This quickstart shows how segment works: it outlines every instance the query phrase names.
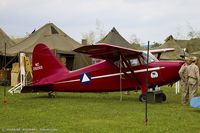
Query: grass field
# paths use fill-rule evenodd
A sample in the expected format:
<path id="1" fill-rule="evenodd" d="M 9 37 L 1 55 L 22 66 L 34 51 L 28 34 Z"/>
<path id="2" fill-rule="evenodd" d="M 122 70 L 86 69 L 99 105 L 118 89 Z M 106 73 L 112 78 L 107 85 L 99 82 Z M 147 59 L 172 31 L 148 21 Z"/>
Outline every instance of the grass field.
<path id="1" fill-rule="evenodd" d="M 180 103 L 180 94 L 176 95 L 174 90 L 176 89 L 166 86 L 162 88 L 167 96 L 167 101 L 163 103 L 148 103 L 148 124 L 145 126 L 145 104 L 138 101 L 139 93 L 131 92 L 131 95 L 123 95 L 123 101 L 120 102 L 120 92 L 110 93 L 57 93 L 57 98 L 48 98 L 47 93 L 33 94 L 16 94 L 12 95 L 7 93 L 8 104 L 3 104 L 3 87 L 0 87 L 0 98 L 1 102 L 0 107 L 0 132 L 32 132 L 36 133 L 41 132 L 76 133 L 133 133 L 137 132 L 141 133 L 145 132 L 150 133 L 158 133 L 162 132 L 171 133 L 200 133 L 200 109 L 195 109 L 188 106 L 182 106 Z"/>

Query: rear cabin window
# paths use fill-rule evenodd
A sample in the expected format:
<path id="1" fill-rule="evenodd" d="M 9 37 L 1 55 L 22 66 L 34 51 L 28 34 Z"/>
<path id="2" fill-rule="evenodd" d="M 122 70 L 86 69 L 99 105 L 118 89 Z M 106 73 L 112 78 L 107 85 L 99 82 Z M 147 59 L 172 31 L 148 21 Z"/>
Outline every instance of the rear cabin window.
<path id="1" fill-rule="evenodd" d="M 131 66 L 136 66 L 140 65 L 140 60 L 139 62 L 138 58 L 130 58 L 128 59 L 127 60 L 128 64 Z M 120 61 L 118 60 L 119 61 L 115 61 L 114 64 L 119 67 L 120 67 Z M 124 64 L 121 64 L 121 66 L 127 68 L 128 67 L 125 62 L 121 62 Z"/>
<path id="2" fill-rule="evenodd" d="M 138 58 L 131 58 L 133 59 L 129 59 L 131 67 L 132 66 L 136 66 L 140 64 Z"/>

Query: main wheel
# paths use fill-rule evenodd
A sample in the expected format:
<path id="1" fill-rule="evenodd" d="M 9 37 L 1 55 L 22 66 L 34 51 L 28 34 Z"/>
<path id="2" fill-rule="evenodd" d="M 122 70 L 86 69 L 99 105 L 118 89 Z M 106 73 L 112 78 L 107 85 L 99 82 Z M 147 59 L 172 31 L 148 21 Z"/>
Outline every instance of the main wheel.
<path id="1" fill-rule="evenodd" d="M 144 94 L 140 94 L 139 99 L 139 101 L 144 102 L 146 102 L 147 98 L 148 97 Z"/>

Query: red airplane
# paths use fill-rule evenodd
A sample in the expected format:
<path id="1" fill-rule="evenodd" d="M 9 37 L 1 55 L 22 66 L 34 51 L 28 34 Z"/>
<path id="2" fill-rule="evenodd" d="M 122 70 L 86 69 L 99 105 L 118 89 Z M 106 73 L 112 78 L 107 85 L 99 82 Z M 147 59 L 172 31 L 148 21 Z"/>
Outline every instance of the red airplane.
<path id="1" fill-rule="evenodd" d="M 32 66 L 33 74 L 32 85 L 23 87 L 21 93 L 32 92 L 49 92 L 49 97 L 55 92 L 107 92 L 120 91 L 141 90 L 142 92 L 139 98 L 140 101 L 144 101 L 145 99 L 146 88 L 152 88 L 156 86 L 160 86 L 168 84 L 179 80 L 179 76 L 178 71 L 183 63 L 183 61 L 163 61 L 159 60 L 149 52 L 148 75 L 148 87 L 146 83 L 147 67 L 147 52 L 143 51 L 130 49 L 112 45 L 108 44 L 101 44 L 85 46 L 78 48 L 73 51 L 90 55 L 93 58 L 102 59 L 102 61 L 98 63 L 76 70 L 70 71 L 57 59 L 55 55 L 46 45 L 42 44 L 38 44 L 34 49 L 32 57 Z M 158 54 L 163 52 L 172 51 L 172 49 L 162 49 L 160 50 L 155 50 L 151 51 Z M 163 92 L 164 97 L 163 100 L 167 97 L 165 95 Z"/>

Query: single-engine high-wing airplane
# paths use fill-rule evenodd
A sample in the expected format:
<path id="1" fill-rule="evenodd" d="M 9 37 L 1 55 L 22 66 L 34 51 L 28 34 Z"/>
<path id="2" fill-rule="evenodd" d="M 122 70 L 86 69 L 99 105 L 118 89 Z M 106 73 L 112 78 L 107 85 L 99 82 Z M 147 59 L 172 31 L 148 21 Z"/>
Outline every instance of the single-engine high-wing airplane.
<path id="1" fill-rule="evenodd" d="M 142 90 L 139 100 L 144 102 L 145 98 L 144 92 L 145 94 L 147 90 L 146 82 L 147 62 L 147 52 L 125 48 L 108 44 L 101 44 L 85 46 L 79 48 L 74 50 L 75 51 L 81 53 L 87 54 L 94 58 L 102 59 L 102 61 L 98 63 L 76 70 L 70 71 L 57 59 L 55 55 L 46 45 L 42 44 L 38 44 L 34 49 L 32 57 L 32 66 L 33 74 L 32 85 L 23 87 L 21 93 L 32 92 L 49 92 L 49 96 L 54 92 L 111 92 L 115 91 Z M 148 88 L 165 85 L 179 80 L 178 72 L 180 68 L 184 61 L 163 61 L 159 60 L 149 52 L 148 75 Z M 154 53 L 159 53 L 164 50 L 154 51 Z"/>

